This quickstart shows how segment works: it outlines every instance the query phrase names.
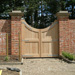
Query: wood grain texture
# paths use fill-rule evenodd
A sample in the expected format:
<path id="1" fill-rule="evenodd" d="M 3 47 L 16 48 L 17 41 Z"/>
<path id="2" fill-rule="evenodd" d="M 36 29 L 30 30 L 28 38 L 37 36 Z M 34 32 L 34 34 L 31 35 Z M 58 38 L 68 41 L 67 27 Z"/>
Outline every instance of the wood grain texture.
<path id="1" fill-rule="evenodd" d="M 56 21 L 52 24 L 55 24 L 53 27 L 50 27 L 53 25 L 51 25 L 48 27 L 44 29 L 37 29 L 32 27 L 27 24 L 25 20 L 22 20 L 22 55 L 25 57 L 58 57 L 58 23 L 56 24 L 54 23 L 58 22 Z"/>
<path id="2" fill-rule="evenodd" d="M 56 20 L 53 24 L 47 28 L 41 30 L 41 57 L 58 57 L 58 23 L 56 24 L 57 21 Z M 52 25 L 54 25 L 54 24 L 56 25 L 51 28 Z"/>

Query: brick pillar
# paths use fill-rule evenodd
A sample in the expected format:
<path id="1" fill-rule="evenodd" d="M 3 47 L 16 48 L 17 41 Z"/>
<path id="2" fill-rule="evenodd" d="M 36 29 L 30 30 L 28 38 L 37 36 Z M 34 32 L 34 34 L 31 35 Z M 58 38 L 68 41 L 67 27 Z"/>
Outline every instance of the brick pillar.
<path id="1" fill-rule="evenodd" d="M 66 51 L 69 52 L 69 39 L 70 41 L 69 34 L 69 17 L 70 13 L 67 12 L 69 11 L 61 11 L 56 14 L 59 22 L 59 55 L 63 54 L 62 53 L 62 51 Z"/>
<path id="2" fill-rule="evenodd" d="M 21 32 L 21 18 L 23 15 L 24 14 L 20 11 L 13 11 L 9 13 L 11 16 L 11 55 L 18 55 L 19 53 L 19 32 Z"/>

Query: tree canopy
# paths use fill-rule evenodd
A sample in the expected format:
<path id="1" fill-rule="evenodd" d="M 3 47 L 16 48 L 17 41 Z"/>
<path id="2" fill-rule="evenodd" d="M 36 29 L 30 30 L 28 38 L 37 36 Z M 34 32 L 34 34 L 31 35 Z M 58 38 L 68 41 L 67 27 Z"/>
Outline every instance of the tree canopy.
<path id="1" fill-rule="evenodd" d="M 24 17 L 27 22 L 27 23 L 36 28 L 44 28 L 50 25 L 56 18 L 55 14 L 59 11 L 62 10 L 67 10 L 72 13 L 70 16 L 71 19 L 75 19 L 75 0 L 1 0 L 0 3 L 0 19 L 9 19 L 10 17 L 8 13 L 9 12 L 13 10 L 20 10 L 24 12 Z"/>

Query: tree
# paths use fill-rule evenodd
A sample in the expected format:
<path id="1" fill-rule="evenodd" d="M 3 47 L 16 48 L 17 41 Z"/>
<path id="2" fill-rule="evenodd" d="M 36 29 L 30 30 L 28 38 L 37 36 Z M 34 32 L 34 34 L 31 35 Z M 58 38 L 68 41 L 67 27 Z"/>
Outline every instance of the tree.
<path id="1" fill-rule="evenodd" d="M 33 1 L 29 0 L 24 0 L 24 1 L 26 8 L 27 12 L 26 15 L 27 13 L 26 21 L 30 24 L 32 25 L 30 26 L 34 26 L 34 16 L 37 15 L 38 15 L 37 12 L 38 14 L 38 9 L 39 3 L 38 5 L 39 1 L 40 0 L 31 0 Z M 39 16 L 36 16 L 36 20 L 37 18 Z M 29 12 L 29 17 L 28 15 Z M 36 15 L 34 15 L 34 14 L 35 14 Z M 29 22 L 30 21 L 32 22 Z"/>
<path id="2" fill-rule="evenodd" d="M 55 14 L 59 11 L 62 10 L 69 10 L 67 11 L 72 12 L 72 15 L 69 17 L 74 18 L 75 18 L 75 0 L 2 0 L 0 3 L 0 18 L 7 18 L 7 19 L 11 17 L 8 15 L 8 11 L 9 12 L 13 10 L 20 10 L 24 12 L 24 17 L 27 22 L 27 23 L 36 28 L 44 28 L 50 25 L 56 18 Z"/>
<path id="3" fill-rule="evenodd" d="M 72 13 L 70 17 L 71 19 L 75 19 L 75 7 L 74 9 L 75 5 L 75 0 L 68 0 L 66 4 L 66 7 L 68 11 Z"/>
<path id="4" fill-rule="evenodd" d="M 1 0 L 0 5 L 0 18 L 8 18 L 9 16 L 8 17 L 8 12 L 9 12 L 16 9 L 17 10 L 22 10 L 23 11 L 25 7 L 23 7 L 23 5 L 22 0 Z"/>

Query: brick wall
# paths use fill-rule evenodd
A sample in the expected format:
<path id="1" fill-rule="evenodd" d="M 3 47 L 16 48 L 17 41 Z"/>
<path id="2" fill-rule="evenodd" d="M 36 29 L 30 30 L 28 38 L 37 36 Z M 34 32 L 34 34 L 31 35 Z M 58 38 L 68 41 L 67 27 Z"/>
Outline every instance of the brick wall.
<path id="1" fill-rule="evenodd" d="M 72 19 L 72 20 L 69 19 L 69 16 L 70 14 L 69 13 L 64 13 L 63 15 L 62 13 L 58 13 L 58 21 L 59 21 L 59 55 L 61 55 L 62 54 L 62 51 L 70 52 L 70 53 L 74 53 L 75 54 L 75 20 Z M 66 15 L 65 15 L 66 14 Z"/>
<path id="2" fill-rule="evenodd" d="M 61 54 L 63 50 L 64 51 L 69 51 L 69 19 L 61 16 L 59 19 L 59 50 L 60 48 L 59 52 L 60 50 L 59 54 Z"/>
<path id="3" fill-rule="evenodd" d="M 14 55 L 19 55 L 19 32 L 21 32 L 21 16 L 12 16 L 11 19 L 11 54 Z"/>
<path id="4" fill-rule="evenodd" d="M 2 32 L 0 32 L 0 55 L 6 55 L 6 33 Z"/>
<path id="5" fill-rule="evenodd" d="M 19 31 L 21 34 L 21 16 L 24 14 L 20 12 L 19 13 L 15 12 L 17 13 L 12 12 L 10 13 L 11 17 L 11 20 L 0 20 L 0 55 L 6 55 L 6 34 L 7 32 L 9 36 L 8 37 L 8 47 L 9 49 L 8 48 L 9 54 L 10 55 L 19 55 Z M 75 53 L 75 20 L 70 20 L 69 17 L 69 13 L 58 13 L 58 17 L 59 27 L 59 55 L 61 55 L 62 51 L 66 51 L 71 53 Z"/>
<path id="6" fill-rule="evenodd" d="M 69 38 L 70 38 L 69 43 L 69 48 L 70 52 L 75 54 L 75 20 L 69 20 L 69 35 L 70 33 Z"/>
<path id="7" fill-rule="evenodd" d="M 4 32 L 9 33 L 11 32 L 11 20 L 0 20 L 0 32 Z"/>
<path id="8" fill-rule="evenodd" d="M 0 20 L 0 32 L 1 34 L 5 33 L 5 36 L 3 36 L 1 37 L 0 35 L 1 38 L 0 38 L 2 41 L 0 47 L 1 48 L 0 51 L 0 55 L 6 55 L 6 39 L 5 37 L 6 37 L 6 32 L 8 35 L 8 51 L 9 53 L 7 54 L 12 55 L 19 55 L 19 32 L 21 32 L 21 18 L 23 14 L 23 13 L 19 11 L 20 12 L 13 12 L 9 13 L 11 16 L 11 20 Z M 5 39 L 5 40 L 2 40 L 4 37 Z M 4 49 L 4 50 L 3 51 L 3 49 Z"/>
<path id="9" fill-rule="evenodd" d="M 10 56 L 11 52 L 11 34 L 10 36 L 11 32 L 11 21 L 9 20 L 0 20 L 0 38 L 2 41 L 0 47 L 0 55 L 5 55 L 6 51 L 6 44 L 5 46 L 6 43 L 6 33 L 8 33 L 8 51 Z M 5 38 L 4 40 L 1 38 Z M 3 49 L 3 53 L 2 51 Z M 5 52 L 4 53 L 4 51 L 5 51 Z"/>

